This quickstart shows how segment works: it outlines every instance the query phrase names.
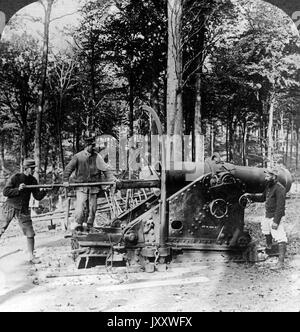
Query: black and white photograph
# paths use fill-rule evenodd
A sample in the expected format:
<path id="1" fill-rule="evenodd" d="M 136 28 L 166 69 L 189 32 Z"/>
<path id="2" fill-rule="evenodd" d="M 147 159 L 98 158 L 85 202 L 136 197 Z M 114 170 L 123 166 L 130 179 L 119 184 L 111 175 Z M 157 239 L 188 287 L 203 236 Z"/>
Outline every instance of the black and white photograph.
<path id="1" fill-rule="evenodd" d="M 164 328 L 192 328 L 199 325 L 194 314 L 212 312 L 300 312 L 300 0 L 0 0 L 0 312 L 73 312 L 104 313 L 98 327 L 137 330 Z"/>

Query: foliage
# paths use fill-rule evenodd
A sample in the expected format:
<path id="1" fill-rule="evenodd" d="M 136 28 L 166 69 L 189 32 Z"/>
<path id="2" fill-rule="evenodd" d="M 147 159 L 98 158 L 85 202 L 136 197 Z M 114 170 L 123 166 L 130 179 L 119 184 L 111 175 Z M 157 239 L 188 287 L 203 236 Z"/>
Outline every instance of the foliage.
<path id="1" fill-rule="evenodd" d="M 298 114 L 300 69 L 299 40 L 291 23 L 281 12 L 262 2 L 243 0 L 239 1 L 221 0 L 198 1 L 185 0 L 182 31 L 183 75 L 184 126 L 187 133 L 194 131 L 196 97 L 201 97 L 201 118 L 206 138 L 206 154 L 219 150 L 227 160 L 239 163 L 263 164 L 266 158 L 270 107 L 274 107 L 274 121 L 272 133 L 276 150 L 274 154 L 290 167 L 298 167 L 298 158 L 292 157 L 298 149 L 300 119 Z M 148 134 L 151 124 L 148 116 L 139 109 L 141 103 L 148 103 L 157 110 L 162 121 L 166 124 L 168 27 L 167 12 L 167 0 L 88 0 L 82 5 L 80 26 L 72 34 L 75 43 L 66 50 L 50 50 L 45 93 L 45 109 L 42 126 L 42 164 L 45 175 L 51 167 L 53 172 L 60 172 L 73 153 L 81 149 L 82 137 L 87 134 L 119 136 L 121 125 L 127 125 L 138 134 Z M 41 70 L 41 43 L 32 36 L 25 33 L 14 36 L 10 42 L 2 42 L 0 48 L 0 147 L 18 163 L 24 156 L 32 156 L 36 109 L 39 103 L 38 86 Z M 65 32 L 69 36 L 70 32 L 67 28 Z"/>
<path id="2" fill-rule="evenodd" d="M 32 129 L 34 125 L 34 110 L 37 100 L 37 87 L 39 76 L 39 54 L 36 41 L 25 33 L 21 36 L 15 36 L 13 42 L 1 44 L 0 63 L 0 73 L 1 77 L 0 86 L 0 100 L 2 119 L 5 123 L 1 130 L 11 129 L 9 130 L 17 130 L 19 141 L 21 141 L 23 157 L 27 157 L 31 148 L 32 136 Z"/>

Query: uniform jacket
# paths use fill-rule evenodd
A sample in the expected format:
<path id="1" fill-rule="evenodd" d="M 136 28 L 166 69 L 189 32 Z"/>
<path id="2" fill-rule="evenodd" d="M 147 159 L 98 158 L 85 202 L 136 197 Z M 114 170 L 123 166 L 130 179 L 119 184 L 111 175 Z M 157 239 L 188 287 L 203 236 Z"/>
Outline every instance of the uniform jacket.
<path id="1" fill-rule="evenodd" d="M 12 176 L 8 181 L 3 191 L 3 196 L 7 197 L 6 204 L 15 208 L 19 210 L 23 213 L 28 213 L 29 205 L 31 194 L 33 194 L 33 197 L 37 200 L 42 200 L 46 196 L 46 192 L 38 189 L 25 189 L 21 191 L 18 189 L 20 184 L 31 185 L 37 185 L 38 183 L 36 179 L 31 175 L 27 176 L 23 173 L 19 173 Z"/>
<path id="2" fill-rule="evenodd" d="M 69 164 L 67 165 L 65 169 L 63 178 L 64 182 L 68 182 L 70 177 L 73 172 L 75 172 L 75 182 L 80 183 L 86 183 L 99 182 L 103 179 L 101 178 L 102 172 L 104 172 L 105 176 L 110 179 L 113 178 L 112 173 L 108 165 L 104 162 L 102 158 L 98 153 L 94 153 L 90 154 L 86 151 L 81 151 L 73 157 Z"/>
<path id="3" fill-rule="evenodd" d="M 282 217 L 285 216 L 286 191 L 285 187 L 280 183 L 276 182 L 273 186 L 269 186 L 262 195 L 256 195 L 255 201 L 259 201 L 264 202 L 265 200 L 266 217 L 269 218 L 274 218 L 274 223 L 278 224 L 279 226 Z"/>

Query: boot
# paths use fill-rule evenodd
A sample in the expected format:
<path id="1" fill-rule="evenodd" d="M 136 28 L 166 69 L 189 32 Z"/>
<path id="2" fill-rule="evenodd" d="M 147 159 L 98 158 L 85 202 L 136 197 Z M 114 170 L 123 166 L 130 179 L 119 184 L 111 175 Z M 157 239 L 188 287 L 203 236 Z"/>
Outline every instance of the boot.
<path id="1" fill-rule="evenodd" d="M 274 270 L 280 270 L 284 269 L 284 264 L 287 248 L 287 243 L 283 242 L 281 243 L 279 243 L 279 255 L 278 262 L 275 267 Z"/>
<path id="2" fill-rule="evenodd" d="M 266 249 L 271 250 L 272 248 L 272 235 L 270 234 L 266 235 L 265 234 L 266 242 Z"/>
<path id="3" fill-rule="evenodd" d="M 287 248 L 287 244 L 283 242 L 284 243 L 279 243 L 279 251 L 278 266 L 281 270 L 282 269 L 284 268 L 284 264 Z"/>

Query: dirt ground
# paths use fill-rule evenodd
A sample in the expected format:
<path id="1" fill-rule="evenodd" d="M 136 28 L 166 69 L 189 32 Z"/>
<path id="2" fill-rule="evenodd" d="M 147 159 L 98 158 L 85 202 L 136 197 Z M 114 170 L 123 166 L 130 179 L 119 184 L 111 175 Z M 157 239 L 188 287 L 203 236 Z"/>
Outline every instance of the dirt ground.
<path id="1" fill-rule="evenodd" d="M 197 263 L 191 262 L 170 266 L 167 272 L 129 274 L 125 271 L 115 268 L 107 272 L 104 268 L 95 268 L 83 271 L 76 269 L 70 255 L 70 243 L 65 238 L 60 224 L 55 231 L 47 231 L 47 223 L 34 224 L 37 231 L 37 254 L 43 263 L 34 267 L 27 264 L 24 249 L 25 240 L 21 235 L 17 226 L 12 224 L 0 243 L 0 312 L 70 312 L 74 311 L 101 312 L 262 312 L 300 312 L 300 200 L 294 198 L 287 201 L 287 219 L 286 226 L 290 242 L 286 269 L 277 273 L 269 269 L 276 263 L 276 257 L 257 264 L 233 263 L 221 254 L 208 255 L 203 254 Z M 247 210 L 246 221 L 255 237 L 262 239 L 257 222 L 263 213 L 263 205 L 256 205 Z"/>

